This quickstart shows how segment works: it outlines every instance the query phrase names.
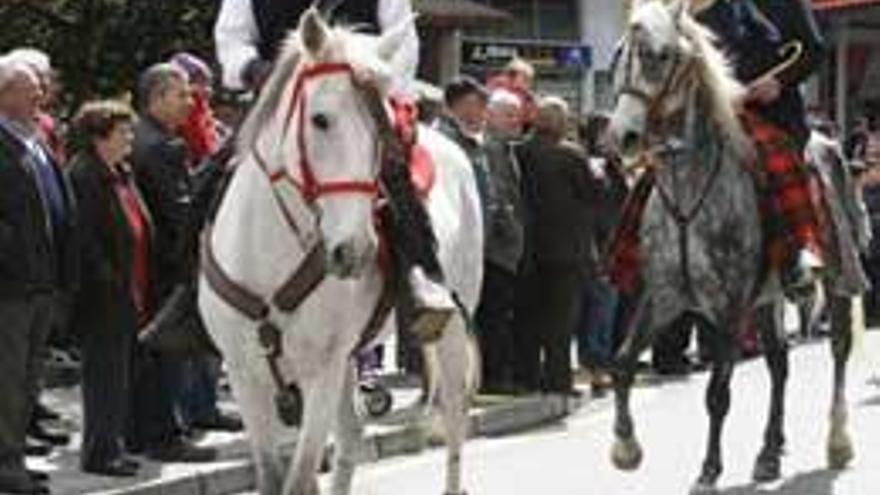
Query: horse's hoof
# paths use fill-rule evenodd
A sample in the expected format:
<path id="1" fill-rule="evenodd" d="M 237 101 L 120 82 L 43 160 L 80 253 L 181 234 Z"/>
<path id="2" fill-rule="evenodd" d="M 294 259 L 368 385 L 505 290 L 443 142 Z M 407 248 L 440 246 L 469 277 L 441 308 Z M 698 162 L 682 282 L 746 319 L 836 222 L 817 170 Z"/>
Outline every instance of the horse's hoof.
<path id="1" fill-rule="evenodd" d="M 778 480 L 781 476 L 781 462 L 779 456 L 767 455 L 760 455 L 755 464 L 753 472 L 753 481 L 760 483 L 766 483 Z"/>
<path id="2" fill-rule="evenodd" d="M 714 483 L 709 483 L 698 481 L 694 485 L 690 491 L 690 495 L 714 495 L 718 493 L 718 491 Z"/>
<path id="3" fill-rule="evenodd" d="M 844 470 L 855 457 L 854 450 L 850 441 L 847 439 L 846 441 L 835 444 L 829 445 L 827 453 L 828 463 L 829 468 L 835 470 Z"/>
<path id="4" fill-rule="evenodd" d="M 641 463 L 643 456 L 642 450 L 637 440 L 633 439 L 622 440 L 618 439 L 615 443 L 612 450 L 612 459 L 613 463 L 618 470 L 631 471 L 638 469 Z"/>

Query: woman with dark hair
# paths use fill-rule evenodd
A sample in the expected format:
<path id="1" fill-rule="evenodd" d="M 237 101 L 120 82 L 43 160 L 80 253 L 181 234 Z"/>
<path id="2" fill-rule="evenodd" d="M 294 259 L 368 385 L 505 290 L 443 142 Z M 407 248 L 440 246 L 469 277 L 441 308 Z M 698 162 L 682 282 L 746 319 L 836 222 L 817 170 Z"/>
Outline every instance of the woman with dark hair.
<path id="1" fill-rule="evenodd" d="M 149 215 L 137 189 L 126 161 L 132 146 L 134 113 L 125 104 L 111 101 L 86 103 L 74 119 L 72 131 L 77 146 L 69 170 L 79 205 L 82 250 L 81 257 L 83 278 L 75 309 L 73 328 L 81 340 L 83 360 L 83 402 L 85 426 L 81 454 L 81 467 L 85 472 L 118 477 L 134 476 L 137 472 L 137 463 L 125 457 L 123 451 L 123 436 L 127 421 L 130 398 L 130 377 L 131 359 L 138 328 L 148 320 L 150 308 L 150 246 L 151 228 Z"/>

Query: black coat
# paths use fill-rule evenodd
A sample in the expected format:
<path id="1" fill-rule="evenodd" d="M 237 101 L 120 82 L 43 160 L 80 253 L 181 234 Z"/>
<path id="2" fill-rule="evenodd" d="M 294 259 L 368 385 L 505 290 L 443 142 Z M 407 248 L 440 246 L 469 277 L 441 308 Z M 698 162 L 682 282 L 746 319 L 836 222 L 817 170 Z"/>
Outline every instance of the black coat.
<path id="1" fill-rule="evenodd" d="M 178 284 L 192 283 L 197 272 L 198 246 L 198 217 L 195 211 L 192 182 L 186 162 L 187 150 L 184 141 L 170 133 L 151 117 L 145 116 L 136 124 L 132 163 L 137 182 L 153 220 L 154 238 L 155 295 L 160 306 Z"/>
<path id="2" fill-rule="evenodd" d="M 546 266 L 573 270 L 586 277 L 593 274 L 599 269 L 599 248 L 597 244 L 595 211 L 602 197 L 601 186 L 589 173 L 586 154 L 574 144 L 566 142 L 556 143 L 534 136 L 517 148 L 517 156 L 522 169 L 522 181 L 526 206 L 526 236 L 527 256 L 540 267 Z"/>
<path id="3" fill-rule="evenodd" d="M 79 281 L 78 248 L 76 217 L 76 204 L 69 184 L 56 163 L 52 163 L 61 185 L 67 212 L 63 224 L 58 226 L 56 232 L 50 233 L 38 183 L 29 163 L 29 153 L 25 145 L 6 129 L 0 125 L 0 297 L 20 297 L 30 293 L 57 291 L 68 293 L 75 291 Z M 51 159 L 48 149 L 45 154 Z"/>
<path id="4" fill-rule="evenodd" d="M 302 14 L 315 3 L 314 0 L 252 0 L 252 7 L 259 34 L 258 50 L 261 58 L 267 61 L 273 61 L 281 45 L 291 30 L 295 30 Z M 355 27 L 360 31 L 372 34 L 380 33 L 377 10 L 378 0 L 345 0 L 332 10 L 332 22 Z"/>
<path id="5" fill-rule="evenodd" d="M 778 50 L 787 43 L 796 40 L 802 42 L 804 51 L 798 62 L 777 76 L 784 88 L 780 98 L 773 103 L 755 108 L 761 116 L 787 130 L 805 146 L 809 136 L 809 130 L 806 120 L 804 104 L 798 86 L 818 69 L 825 55 L 824 42 L 813 15 L 810 0 L 716 0 L 712 5 L 697 14 L 697 19 L 716 33 L 722 48 L 732 59 L 736 75 L 741 82 L 749 83 L 782 61 Z M 748 6 L 747 14 L 741 17 L 736 15 L 732 5 L 736 3 Z"/>
<path id="6" fill-rule="evenodd" d="M 122 206 L 114 189 L 113 176 L 105 165 L 91 151 L 75 155 L 69 166 L 69 174 L 78 200 L 81 247 L 82 285 L 77 297 L 74 318 L 75 333 L 98 331 L 136 331 L 137 317 L 131 291 L 134 244 L 134 237 Z"/>

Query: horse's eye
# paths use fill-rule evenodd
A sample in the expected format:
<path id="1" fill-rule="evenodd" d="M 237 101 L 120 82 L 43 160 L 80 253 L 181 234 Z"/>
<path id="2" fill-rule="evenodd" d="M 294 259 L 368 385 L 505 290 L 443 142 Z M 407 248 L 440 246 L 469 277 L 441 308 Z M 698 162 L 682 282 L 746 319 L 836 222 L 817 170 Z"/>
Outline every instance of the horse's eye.
<path id="1" fill-rule="evenodd" d="M 327 114 L 319 113 L 312 116 L 311 120 L 313 125 L 320 130 L 325 131 L 330 128 L 330 120 Z"/>

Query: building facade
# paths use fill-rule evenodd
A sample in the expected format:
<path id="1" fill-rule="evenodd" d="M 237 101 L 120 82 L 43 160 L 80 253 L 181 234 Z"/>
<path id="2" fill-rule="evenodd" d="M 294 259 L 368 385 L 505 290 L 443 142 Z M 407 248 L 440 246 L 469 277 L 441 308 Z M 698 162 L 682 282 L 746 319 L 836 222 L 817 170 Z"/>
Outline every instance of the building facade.
<path id="1" fill-rule="evenodd" d="M 536 92 L 557 94 L 565 98 L 575 110 L 584 113 L 596 108 L 608 109 L 611 105 L 609 68 L 614 48 L 623 28 L 625 1 L 617 0 L 482 0 L 485 5 L 510 14 L 510 21 L 487 26 L 475 26 L 462 31 L 459 57 L 463 73 L 484 79 L 499 69 L 513 57 L 520 57 L 532 63 L 536 69 Z"/>
<path id="2" fill-rule="evenodd" d="M 815 8 L 829 47 L 829 53 L 821 75 L 809 88 L 810 99 L 845 131 L 860 117 L 880 118 L 880 0 L 813 0 Z"/>

